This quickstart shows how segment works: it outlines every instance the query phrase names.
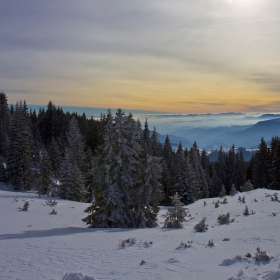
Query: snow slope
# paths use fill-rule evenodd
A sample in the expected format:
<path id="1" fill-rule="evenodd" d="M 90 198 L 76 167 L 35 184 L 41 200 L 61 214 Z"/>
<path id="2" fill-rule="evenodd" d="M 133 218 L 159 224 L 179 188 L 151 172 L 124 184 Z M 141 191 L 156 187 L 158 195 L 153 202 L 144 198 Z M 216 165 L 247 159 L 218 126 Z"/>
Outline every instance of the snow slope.
<path id="1" fill-rule="evenodd" d="M 57 199 L 58 203 L 56 208 L 58 215 L 51 215 L 52 207 L 46 205 L 46 197 L 39 198 L 35 193 L 22 193 L 0 190 L 0 280 L 29 280 L 52 279 L 56 280 L 67 279 L 170 279 L 263 279 L 276 280 L 280 278 L 280 202 L 271 202 L 271 197 L 276 191 L 261 189 L 252 191 L 227 197 L 228 203 L 215 208 L 212 199 L 201 200 L 187 206 L 191 214 L 183 229 L 162 229 L 160 223 L 158 228 L 146 229 L 90 229 L 80 220 L 86 215 L 82 212 L 89 204 Z M 244 256 L 248 252 L 254 255 L 258 246 L 272 258 L 269 262 L 258 262 Z M 228 213 L 236 221 L 227 225 L 217 225 L 217 215 Z M 194 232 L 193 228 L 204 216 L 209 227 L 206 232 L 198 233 Z M 130 238 L 136 238 L 136 244 L 125 243 L 124 249 L 119 247 L 121 241 Z M 243 212 L 246 204 L 250 210 L 256 211 L 254 215 L 244 216 Z M 28 200 L 30 204 L 29 211 L 25 212 L 18 209 Z M 246 197 L 246 203 L 238 202 L 238 195 Z M 163 220 L 160 216 L 166 211 L 163 206 L 158 217 L 161 224 Z M 214 246 L 207 246 L 210 239 L 214 240 Z M 179 246 L 182 241 L 188 246 Z M 241 255 L 241 259 L 235 259 L 237 255 Z M 222 241 L 228 237 L 230 241 Z"/>

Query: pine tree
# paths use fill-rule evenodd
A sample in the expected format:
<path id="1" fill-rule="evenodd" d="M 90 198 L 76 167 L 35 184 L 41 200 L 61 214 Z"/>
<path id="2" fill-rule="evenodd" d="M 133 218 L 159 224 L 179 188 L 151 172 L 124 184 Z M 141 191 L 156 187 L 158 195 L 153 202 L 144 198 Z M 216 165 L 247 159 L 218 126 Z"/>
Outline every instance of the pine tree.
<path id="1" fill-rule="evenodd" d="M 8 138 L 8 134 L 10 122 L 10 112 L 8 107 L 6 94 L 4 92 L 0 92 L 0 155 L 6 156 L 6 154 L 9 142 Z"/>
<path id="2" fill-rule="evenodd" d="M 280 141 L 278 137 L 273 137 L 271 141 L 270 150 L 270 173 L 269 171 L 270 179 L 271 183 L 269 184 L 268 188 L 278 190 L 280 190 Z"/>
<path id="3" fill-rule="evenodd" d="M 9 183 L 14 187 L 14 190 L 24 190 L 26 191 L 31 189 L 34 178 L 33 177 L 32 161 L 33 153 L 32 148 L 33 142 L 28 122 L 28 112 L 25 103 L 20 102 L 17 103 L 13 113 L 9 130 L 9 146 L 7 152 L 7 171 Z"/>
<path id="4" fill-rule="evenodd" d="M 59 197 L 65 199 L 82 202 L 84 199 L 86 194 L 84 177 L 80 169 L 76 164 L 77 163 L 73 163 L 68 148 L 66 148 L 64 158 L 63 156 L 62 166 L 60 174 Z"/>
<path id="5" fill-rule="evenodd" d="M 159 140 L 158 137 L 158 132 L 157 134 L 156 129 L 155 126 L 151 136 L 151 155 L 154 156 L 158 157 L 162 157 L 162 145 Z"/>
<path id="6" fill-rule="evenodd" d="M 48 147 L 48 153 L 52 171 L 54 175 L 54 177 L 58 179 L 59 175 L 59 171 L 61 170 L 62 157 L 62 153 L 58 144 L 54 137 L 52 137 L 50 144 Z"/>
<path id="7" fill-rule="evenodd" d="M 210 186 L 210 197 L 218 197 L 220 192 L 222 188 L 222 183 L 218 175 L 217 174 L 216 170 L 215 169 L 213 176 Z"/>
<path id="8" fill-rule="evenodd" d="M 78 167 L 83 171 L 87 170 L 86 169 L 85 154 L 85 143 L 84 136 L 82 135 L 78 126 L 78 123 L 75 117 L 72 117 L 72 118 L 69 123 L 68 131 L 66 133 L 66 146 L 68 149 L 69 155 L 71 159 L 72 164 L 74 164 Z"/>
<path id="9" fill-rule="evenodd" d="M 191 148 L 189 152 L 189 162 L 192 166 L 193 172 L 193 179 L 196 183 L 198 187 L 197 194 L 199 194 L 197 198 L 205 198 L 209 197 L 209 188 L 206 174 L 201 164 L 200 156 L 198 147 L 197 146 L 196 141 Z"/>
<path id="10" fill-rule="evenodd" d="M 171 197 L 172 203 L 175 206 L 168 208 L 168 209 L 166 214 L 162 215 L 165 219 L 163 228 L 183 228 L 183 222 L 187 220 L 185 218 L 187 215 L 186 211 L 183 207 L 183 204 L 181 203 L 179 195 L 176 192 L 175 195 Z"/>
<path id="11" fill-rule="evenodd" d="M 161 194 L 160 189 L 160 175 L 161 169 L 159 163 L 160 159 L 147 154 L 146 158 L 143 157 L 143 151 L 140 142 L 142 132 L 138 122 L 134 120 L 131 114 L 126 115 L 120 108 L 114 117 L 109 109 L 105 129 L 104 143 L 101 148 L 102 153 L 99 156 L 96 163 L 93 168 L 92 182 L 94 194 L 93 204 L 84 211 L 89 214 L 83 221 L 87 223 L 90 227 L 150 227 L 156 225 L 156 220 L 159 209 L 157 204 Z"/>
<path id="12" fill-rule="evenodd" d="M 96 199 L 92 207 L 95 209 L 94 216 L 90 219 L 94 222 L 89 226 L 96 227 L 135 227 L 136 225 L 134 209 L 136 205 L 134 199 L 136 188 L 140 184 L 141 174 L 139 174 L 140 167 L 139 156 L 141 152 L 141 147 L 139 144 L 140 136 L 139 131 L 134 120 L 133 121 L 132 115 L 126 116 L 120 108 L 114 118 L 109 110 L 108 117 L 103 148 L 103 154 L 99 161 L 101 166 L 99 175 L 95 182 L 98 186 L 98 190 L 96 190 Z"/>
<path id="13" fill-rule="evenodd" d="M 79 129 L 77 120 L 73 116 L 69 123 L 69 128 L 66 134 L 66 147 L 64 157 L 62 163 L 62 167 L 60 173 L 60 181 L 61 183 L 59 192 L 59 196 L 66 199 L 79 201 L 83 201 L 85 197 L 86 190 L 85 185 L 85 174 L 87 170 L 85 159 L 85 150 L 84 152 L 85 145 L 84 138 Z"/>
<path id="14" fill-rule="evenodd" d="M 254 188 L 267 188 L 270 182 L 269 171 L 269 151 L 267 146 L 263 138 L 262 138 L 260 143 L 258 147 L 258 151 L 256 153 L 254 158 L 253 169 L 253 174 L 252 183 L 254 186 Z"/>
<path id="15" fill-rule="evenodd" d="M 39 194 L 49 194 L 51 191 L 51 189 L 54 177 L 53 174 L 51 167 L 51 164 L 47 150 L 44 148 L 42 148 L 40 152 L 39 165 L 39 170 L 38 168 L 39 173 L 36 181 L 37 181 L 38 190 Z"/>
<path id="16" fill-rule="evenodd" d="M 136 216 L 137 222 L 136 227 L 153 227 L 157 225 L 157 215 L 160 209 L 159 205 L 159 201 L 160 201 L 162 197 L 161 184 L 160 182 L 161 178 L 161 168 L 160 164 L 161 158 L 151 156 L 147 155 L 146 161 L 144 163 L 144 182 L 140 186 L 137 192 L 135 199 L 137 203 L 136 212 Z"/>
<path id="17" fill-rule="evenodd" d="M 169 137 L 167 134 L 163 148 L 163 172 L 162 176 L 163 182 L 162 182 L 164 189 L 164 201 L 166 202 L 170 201 L 170 197 L 173 195 L 172 190 L 172 186 L 175 184 L 176 180 L 176 173 L 174 161 L 174 154 L 170 141 Z"/>
<path id="18" fill-rule="evenodd" d="M 146 119 L 143 132 L 142 133 L 141 142 L 143 149 L 143 153 L 146 157 L 148 153 L 150 156 L 152 152 L 151 148 L 151 144 L 150 131 L 148 126 L 148 122 L 147 119 Z"/>
<path id="19" fill-rule="evenodd" d="M 219 179 L 220 180 L 216 180 L 215 179 L 216 183 L 215 189 L 219 192 L 218 193 L 221 191 L 222 185 L 226 185 L 227 183 L 227 158 L 225 153 L 222 148 L 223 147 L 220 147 L 216 164 L 215 165 L 215 171 Z M 217 184 L 218 182 L 219 184 L 218 186 Z"/>

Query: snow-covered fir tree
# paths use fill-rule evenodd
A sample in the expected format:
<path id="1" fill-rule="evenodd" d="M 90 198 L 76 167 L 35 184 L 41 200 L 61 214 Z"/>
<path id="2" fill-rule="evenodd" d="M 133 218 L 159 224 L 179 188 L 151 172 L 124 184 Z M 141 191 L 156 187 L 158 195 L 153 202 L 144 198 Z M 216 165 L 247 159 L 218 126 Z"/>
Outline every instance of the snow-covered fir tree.
<path id="1" fill-rule="evenodd" d="M 166 214 L 162 215 L 163 218 L 165 218 L 164 225 L 163 227 L 166 228 L 182 228 L 183 226 L 183 222 L 187 220 L 185 218 L 187 215 L 186 211 L 183 207 L 183 205 L 180 200 L 181 199 L 180 197 L 176 192 L 175 195 L 171 197 L 172 203 L 175 206 L 168 208 L 168 209 Z"/>
<path id="2" fill-rule="evenodd" d="M 155 225 L 157 213 L 159 208 L 157 204 L 159 197 L 159 193 L 160 168 L 157 162 L 156 158 L 147 158 L 147 166 L 143 165 L 142 148 L 140 144 L 141 132 L 139 125 L 133 118 L 131 114 L 126 115 L 120 108 L 114 117 L 109 109 L 107 118 L 107 122 L 102 152 L 100 156 L 95 170 L 98 175 L 94 179 L 95 186 L 94 195 L 95 199 L 90 207 L 84 211 L 90 214 L 83 220 L 92 227 L 134 227 L 153 226 Z"/>
<path id="3" fill-rule="evenodd" d="M 0 155 L 6 157 L 6 154 L 9 142 L 8 138 L 8 134 L 10 121 L 10 114 L 7 101 L 7 97 L 5 93 L 4 92 L 0 92 Z"/>
<path id="4" fill-rule="evenodd" d="M 72 200 L 83 201 L 85 197 L 86 190 L 85 186 L 86 158 L 84 148 L 85 150 L 85 145 L 84 136 L 82 135 L 78 126 L 78 122 L 73 116 L 69 123 L 69 127 L 66 136 L 66 146 L 61 166 L 60 177 L 60 186 L 59 195 L 60 197 Z"/>
<path id="5" fill-rule="evenodd" d="M 62 163 L 60 174 L 60 181 L 58 194 L 60 198 L 76 201 L 84 201 L 85 195 L 86 195 L 85 184 L 85 180 L 82 171 L 76 163 L 73 163 L 70 153 L 67 146 L 65 153 L 65 154 L 63 158 Z"/>
<path id="6" fill-rule="evenodd" d="M 13 115 L 12 113 L 11 123 L 9 129 L 9 145 L 7 151 L 7 172 L 9 183 L 13 186 L 14 190 L 24 190 L 26 191 L 31 189 L 34 178 L 33 175 L 33 168 L 32 164 L 33 152 L 32 145 L 33 147 L 33 141 L 28 122 L 28 113 L 26 103 L 19 102 L 15 106 Z"/>
<path id="7" fill-rule="evenodd" d="M 160 164 L 161 158 L 156 157 L 147 155 L 146 160 L 144 162 L 144 181 L 140 184 L 138 189 L 135 194 L 136 194 L 135 199 L 137 205 L 136 208 L 136 227 L 153 227 L 157 225 L 156 220 L 157 222 L 157 215 L 160 209 L 159 205 L 159 201 L 162 199 L 163 193 L 161 189 L 161 185 L 160 181 L 161 177 L 161 168 Z"/>

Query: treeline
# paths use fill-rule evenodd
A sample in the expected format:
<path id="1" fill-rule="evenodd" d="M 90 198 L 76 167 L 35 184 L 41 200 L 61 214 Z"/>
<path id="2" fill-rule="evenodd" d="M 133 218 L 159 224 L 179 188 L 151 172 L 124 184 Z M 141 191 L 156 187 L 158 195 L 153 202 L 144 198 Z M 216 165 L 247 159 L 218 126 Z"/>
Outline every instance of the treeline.
<path id="1" fill-rule="evenodd" d="M 189 150 L 183 148 L 181 144 L 173 151 L 168 135 L 163 145 L 160 142 L 155 128 L 150 132 L 147 119 L 142 130 L 140 120 L 135 120 L 131 114 L 125 114 L 120 108 L 114 116 L 110 110 L 98 120 L 87 118 L 85 114 L 69 113 L 49 102 L 46 110 L 28 111 L 26 102 L 19 102 L 14 105 L 8 106 L 7 95 L 0 91 L 0 180 L 6 182 L 16 191 L 36 190 L 40 193 L 77 201 L 93 202 L 87 210 L 89 216 L 84 220 L 92 227 L 150 227 L 156 225 L 156 217 L 159 209 L 158 205 L 171 205 L 170 197 L 177 193 L 185 205 L 199 199 L 217 196 L 243 190 L 249 179 L 254 188 L 262 187 L 280 190 L 280 140 L 274 136 L 269 147 L 262 138 L 257 152 L 245 168 L 242 149 L 235 149 L 234 144 L 227 154 L 220 148 L 217 161 L 211 164 L 205 150 L 200 151 L 195 142 Z"/>

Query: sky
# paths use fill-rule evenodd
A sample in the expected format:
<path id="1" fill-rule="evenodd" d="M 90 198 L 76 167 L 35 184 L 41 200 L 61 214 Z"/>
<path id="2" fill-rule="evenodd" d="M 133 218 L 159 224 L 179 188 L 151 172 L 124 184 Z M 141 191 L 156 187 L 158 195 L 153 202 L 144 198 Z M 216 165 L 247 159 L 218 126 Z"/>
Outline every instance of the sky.
<path id="1" fill-rule="evenodd" d="M 58 106 L 73 106 L 133 109 L 175 113 L 266 112 L 279 112 L 280 98 L 280 0 L 143 0 L 139 1 L 129 0 L 80 0 L 43 1 L 31 0 L 11 0 L 0 2 L 0 90 L 5 92 L 10 103 L 25 99 L 28 104 L 46 105 L 50 100 Z"/>

